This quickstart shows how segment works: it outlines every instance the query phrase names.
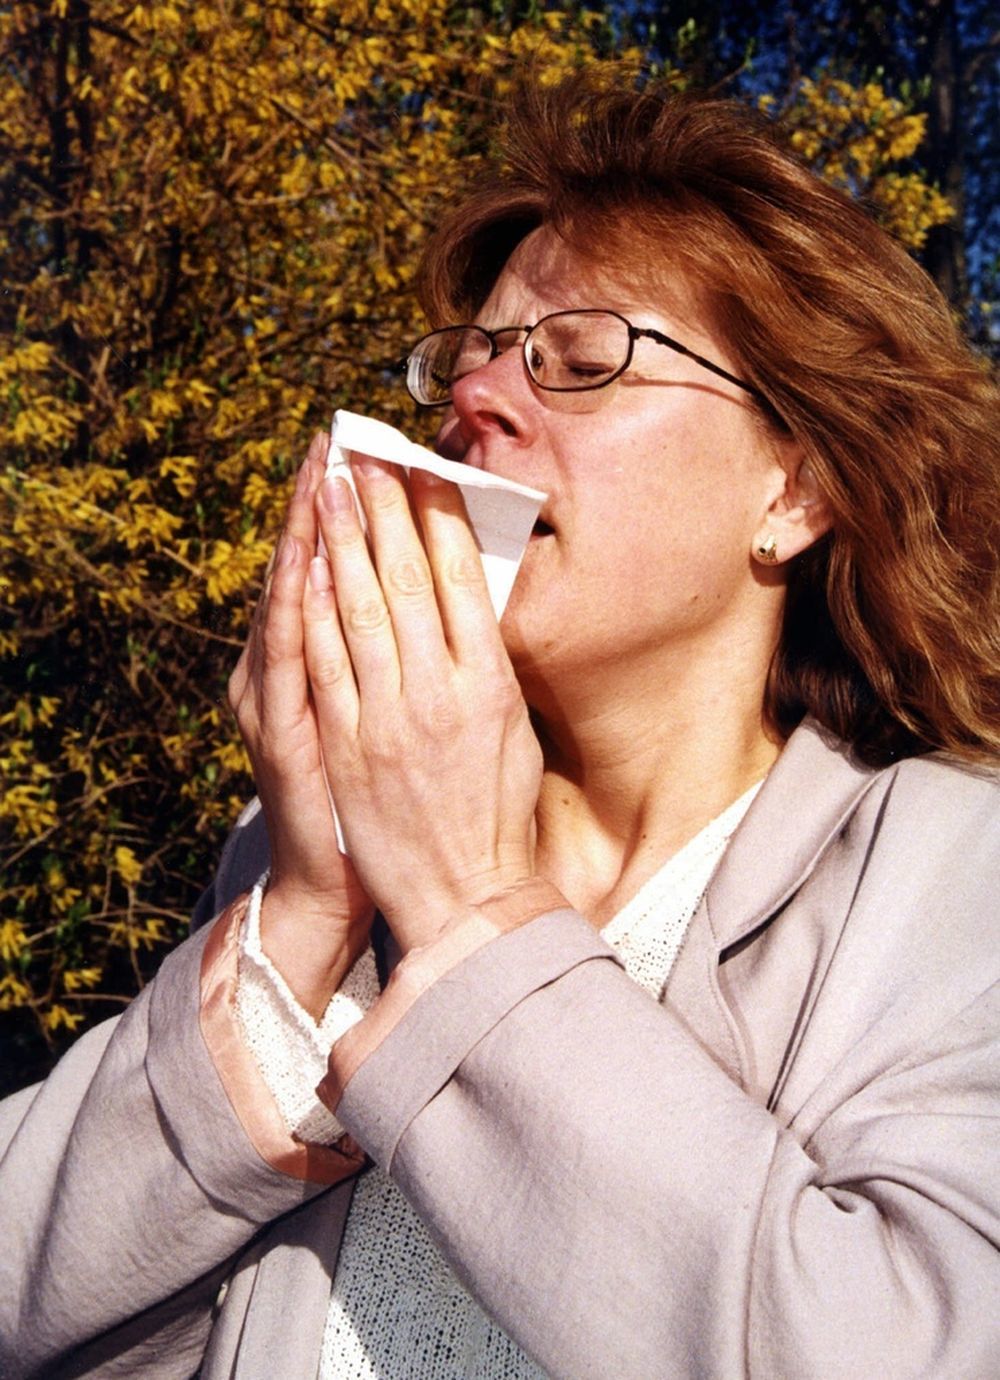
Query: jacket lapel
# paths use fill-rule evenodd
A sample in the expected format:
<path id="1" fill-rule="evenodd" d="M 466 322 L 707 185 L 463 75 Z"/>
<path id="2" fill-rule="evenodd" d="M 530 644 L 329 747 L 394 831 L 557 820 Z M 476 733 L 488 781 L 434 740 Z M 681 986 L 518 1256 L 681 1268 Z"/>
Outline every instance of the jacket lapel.
<path id="1" fill-rule="evenodd" d="M 882 771 L 853 761 L 846 744 L 821 728 L 813 719 L 807 719 L 793 734 L 732 839 L 706 892 L 707 918 L 718 954 L 751 934 L 796 892 Z"/>
<path id="2" fill-rule="evenodd" d="M 742 1085 L 745 1074 L 741 1034 L 720 988 L 719 967 L 727 950 L 751 937 L 800 888 L 881 772 L 853 761 L 845 744 L 810 719 L 796 729 L 733 837 L 693 919 L 668 984 L 664 1003 L 730 1077 Z"/>

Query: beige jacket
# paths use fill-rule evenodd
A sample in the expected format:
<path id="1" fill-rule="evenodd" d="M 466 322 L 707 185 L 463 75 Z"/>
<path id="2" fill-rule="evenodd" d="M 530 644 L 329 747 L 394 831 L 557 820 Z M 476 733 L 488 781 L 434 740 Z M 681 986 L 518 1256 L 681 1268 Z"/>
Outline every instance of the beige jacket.
<path id="1" fill-rule="evenodd" d="M 702 1377 L 982 1380 L 1000 1374 L 1000 1082 L 997 914 L 1000 806 L 997 778 L 925 758 L 870 772 L 807 723 L 793 737 L 734 838 L 692 924 L 662 1005 L 633 985 L 594 930 L 572 910 L 553 910 L 477 949 L 421 994 L 350 1076 L 337 1115 L 368 1153 L 391 1171 L 486 1309 L 554 1376 L 611 1380 Z M 199 969 L 208 926 L 167 959 L 159 977 L 122 1016 L 83 1037 L 46 1082 L 0 1105 L 0 1184 L 5 1242 L 0 1258 L 0 1375 L 183 1377 L 313 1377 L 352 1179 L 324 1189 L 268 1165 L 253 1146 L 255 1108 L 230 1103 L 199 1026 Z M 260 818 L 231 839 L 208 904 L 214 910 L 248 886 L 267 860 Z"/>

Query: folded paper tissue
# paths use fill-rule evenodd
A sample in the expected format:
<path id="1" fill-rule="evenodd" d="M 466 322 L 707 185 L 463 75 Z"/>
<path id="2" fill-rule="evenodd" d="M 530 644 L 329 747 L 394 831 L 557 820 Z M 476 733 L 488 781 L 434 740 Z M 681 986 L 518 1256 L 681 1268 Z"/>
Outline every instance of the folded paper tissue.
<path id="1" fill-rule="evenodd" d="M 342 476 L 356 493 L 349 457 L 354 452 L 401 466 L 408 470 L 421 468 L 456 484 L 460 489 L 480 553 L 490 597 L 497 619 L 502 615 L 545 494 L 494 474 L 440 457 L 382 421 L 340 409 L 334 415 L 327 465 L 327 477 Z M 327 787 L 341 853 L 347 852 L 332 794 Z"/>
<path id="2" fill-rule="evenodd" d="M 339 409 L 334 416 L 327 466 L 327 476 L 341 476 L 355 489 L 349 462 L 350 453 L 355 452 L 411 469 L 423 469 L 455 483 L 460 488 L 479 549 L 494 610 L 499 619 L 504 609 L 545 494 L 503 477 L 440 457 L 382 421 Z"/>

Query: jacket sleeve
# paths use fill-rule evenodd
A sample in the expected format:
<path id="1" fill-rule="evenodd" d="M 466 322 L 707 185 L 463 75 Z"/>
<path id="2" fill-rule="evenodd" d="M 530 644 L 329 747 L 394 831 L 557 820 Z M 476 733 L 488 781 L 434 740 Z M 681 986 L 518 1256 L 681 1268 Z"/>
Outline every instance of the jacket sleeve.
<path id="1" fill-rule="evenodd" d="M 232 1259 L 264 1224 L 306 1200 L 318 1188 L 267 1166 L 250 1144 L 222 1088 L 199 1031 L 199 966 L 207 931 L 181 946 L 121 1018 L 92 1030 L 72 1048 L 43 1085 L 15 1096 L 0 1109 L 0 1194 L 5 1206 L 5 1248 L 0 1259 L 0 1375 L 9 1376 L 106 1373 L 119 1373 L 182 1377 L 195 1373 L 208 1337 L 215 1297 Z"/>
<path id="2" fill-rule="evenodd" d="M 254 1148 L 225 1091 L 199 1025 L 203 952 L 219 922 L 182 944 L 123 1015 L 90 1031 L 65 1055 L 46 1082 L 0 1103 L 0 1200 L 4 1205 L 4 1248 L 0 1255 L 0 1376 L 116 1374 L 188 1378 L 197 1371 L 207 1341 L 217 1294 L 236 1257 L 264 1225 L 309 1199 L 323 1187 L 272 1168 Z M 260 867 L 260 847 L 249 847 L 246 866 L 233 870 L 232 857 L 245 843 L 228 848 L 229 870 L 217 892 L 220 901 Z"/>
<path id="3" fill-rule="evenodd" d="M 839 928 L 828 965 L 800 985 L 783 1035 L 760 1035 L 775 1018 L 775 996 L 791 979 L 775 955 L 827 900 L 821 891 L 771 921 L 769 948 L 744 947 L 743 1010 L 728 1015 L 774 1064 L 770 1081 L 785 1101 L 722 1067 L 670 1005 L 659 1005 L 632 983 L 573 911 L 550 913 L 480 949 L 425 991 L 347 1080 L 336 1115 L 402 1187 L 470 1290 L 547 1372 L 555 1377 L 806 1376 L 818 1380 L 880 1374 L 899 1380 L 985 1376 L 1000 1366 L 998 1219 L 998 989 L 991 981 L 996 850 L 975 833 L 958 842 L 908 820 L 913 862 L 900 862 L 898 838 L 863 848 L 852 894 L 838 886 Z"/>

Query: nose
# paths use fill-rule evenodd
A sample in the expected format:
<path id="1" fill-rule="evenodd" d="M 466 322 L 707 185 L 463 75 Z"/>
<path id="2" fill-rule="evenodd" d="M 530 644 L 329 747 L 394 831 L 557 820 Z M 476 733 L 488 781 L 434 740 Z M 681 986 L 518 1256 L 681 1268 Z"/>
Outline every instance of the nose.
<path id="1" fill-rule="evenodd" d="M 499 354 L 488 363 L 464 376 L 452 387 L 452 404 L 463 434 L 471 445 L 473 440 L 499 434 L 526 445 L 532 436 L 533 417 L 537 403 L 524 361 L 522 346 L 518 343 Z"/>

